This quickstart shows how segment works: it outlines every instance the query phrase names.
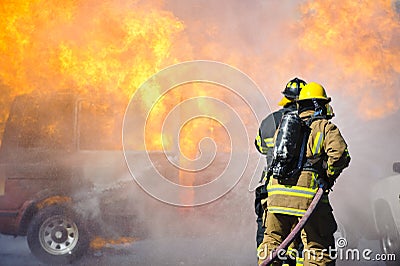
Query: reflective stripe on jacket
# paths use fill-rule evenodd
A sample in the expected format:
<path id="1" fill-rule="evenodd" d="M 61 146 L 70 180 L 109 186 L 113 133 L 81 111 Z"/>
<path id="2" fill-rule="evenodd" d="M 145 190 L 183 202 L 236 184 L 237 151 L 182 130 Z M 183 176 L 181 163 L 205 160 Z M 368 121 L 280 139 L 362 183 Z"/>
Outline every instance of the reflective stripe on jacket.
<path id="1" fill-rule="evenodd" d="M 279 184 L 277 179 L 271 178 L 267 186 L 268 196 L 268 211 L 275 213 L 279 213 L 299 216 L 303 216 L 311 202 L 318 188 L 318 181 L 317 183 L 318 173 L 303 170 L 297 180 L 293 180 L 294 183 L 288 184 Z M 309 158 L 321 157 L 323 154 L 327 159 L 328 166 L 327 173 L 328 178 L 336 178 L 345 167 L 347 167 L 350 159 L 347 149 L 347 145 L 337 127 L 329 121 L 325 119 L 321 119 L 314 121 L 311 125 L 311 132 L 307 142 L 306 157 Z M 304 119 L 311 116 L 314 112 L 312 111 L 306 111 L 299 115 Z M 323 202 L 329 203 L 327 195 L 324 195 Z"/>

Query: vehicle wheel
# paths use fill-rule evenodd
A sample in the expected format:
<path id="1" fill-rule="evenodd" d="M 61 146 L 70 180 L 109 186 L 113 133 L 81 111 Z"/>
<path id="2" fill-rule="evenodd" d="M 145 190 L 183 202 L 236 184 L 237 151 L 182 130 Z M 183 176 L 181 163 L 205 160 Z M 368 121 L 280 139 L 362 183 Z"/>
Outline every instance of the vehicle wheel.
<path id="1" fill-rule="evenodd" d="M 28 244 L 31 251 L 38 259 L 46 263 L 57 264 L 57 265 L 70 263 L 83 255 L 89 246 L 89 240 L 87 232 L 82 221 L 77 214 L 64 206 L 54 205 L 45 208 L 41 210 L 35 215 L 28 228 L 27 237 Z"/>
<path id="2" fill-rule="evenodd" d="M 395 254 L 396 258 L 400 258 L 400 235 L 396 227 L 394 219 L 388 208 L 386 207 L 377 212 L 378 217 L 380 217 L 378 226 L 379 232 L 380 242 L 383 253 L 388 254 Z M 394 261 L 386 261 L 386 265 L 399 265 Z"/>

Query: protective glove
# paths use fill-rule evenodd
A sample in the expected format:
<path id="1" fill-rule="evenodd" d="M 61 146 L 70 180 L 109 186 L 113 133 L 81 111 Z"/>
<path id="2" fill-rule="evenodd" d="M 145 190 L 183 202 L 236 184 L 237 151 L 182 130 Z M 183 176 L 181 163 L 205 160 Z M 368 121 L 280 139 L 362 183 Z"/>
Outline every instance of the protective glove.
<path id="1" fill-rule="evenodd" d="M 265 185 L 261 185 L 255 189 L 255 213 L 256 213 L 258 217 L 262 217 L 264 210 L 262 206 L 262 200 L 267 198 L 268 194 Z"/>
<path id="2" fill-rule="evenodd" d="M 333 189 L 331 189 L 334 184 L 334 182 L 335 182 L 333 178 L 328 178 L 321 177 L 317 179 L 317 180 L 319 187 L 323 188 L 324 191 L 331 190 Z"/>

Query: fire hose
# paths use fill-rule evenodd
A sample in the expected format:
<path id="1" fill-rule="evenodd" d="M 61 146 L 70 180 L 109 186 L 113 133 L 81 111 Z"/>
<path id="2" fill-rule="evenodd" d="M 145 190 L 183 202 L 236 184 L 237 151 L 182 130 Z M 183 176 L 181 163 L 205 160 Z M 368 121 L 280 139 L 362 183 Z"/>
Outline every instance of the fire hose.
<path id="1" fill-rule="evenodd" d="M 281 250 L 286 250 L 290 244 L 300 232 L 304 227 L 306 223 L 315 209 L 321 199 L 324 192 L 324 189 L 320 187 L 317 191 L 309 207 L 306 212 L 300 220 L 292 231 L 280 245 L 279 245 L 277 249 L 273 250 L 266 260 L 261 263 L 260 266 L 266 266 L 271 264 L 276 258 Z"/>

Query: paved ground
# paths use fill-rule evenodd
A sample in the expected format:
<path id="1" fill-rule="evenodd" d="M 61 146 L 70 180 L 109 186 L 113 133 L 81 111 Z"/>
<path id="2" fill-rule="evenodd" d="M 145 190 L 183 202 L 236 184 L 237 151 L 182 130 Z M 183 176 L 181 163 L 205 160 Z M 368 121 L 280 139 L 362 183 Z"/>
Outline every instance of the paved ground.
<path id="1" fill-rule="evenodd" d="M 212 236 L 207 239 L 192 239 L 178 238 L 145 240 L 137 241 L 132 243 L 119 245 L 109 245 L 99 250 L 90 250 L 88 255 L 74 265 L 94 265 L 98 266 L 119 265 L 222 265 L 239 265 L 243 266 L 257 265 L 252 262 L 253 258 L 251 252 L 244 249 L 240 253 L 237 245 L 223 249 Z M 13 237 L 0 235 L 0 265 L 9 266 L 19 265 L 22 266 L 39 266 L 44 265 L 35 258 L 30 252 L 24 237 Z M 361 240 L 358 247 L 361 252 L 367 248 L 372 250 L 371 257 L 380 252 L 378 241 L 373 241 Z M 338 261 L 337 266 L 357 265 L 380 266 L 386 265 L 382 262 L 362 260 L 362 256 L 360 261 Z M 342 255 L 344 259 L 346 255 L 344 251 Z"/>
<path id="2" fill-rule="evenodd" d="M 215 251 L 220 247 L 204 239 L 188 239 L 178 238 L 176 239 L 143 240 L 128 244 L 106 246 L 106 247 L 99 250 L 90 250 L 88 255 L 74 265 L 95 265 L 99 266 L 106 265 L 255 265 L 255 263 L 248 262 L 253 257 L 241 254 L 237 252 L 233 253 L 228 257 L 229 250 L 224 251 L 225 255 Z M 37 260 L 30 252 L 25 237 L 20 237 L 16 238 L 0 235 L 0 265 L 20 265 L 22 266 L 45 265 Z"/>

